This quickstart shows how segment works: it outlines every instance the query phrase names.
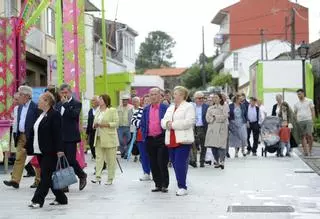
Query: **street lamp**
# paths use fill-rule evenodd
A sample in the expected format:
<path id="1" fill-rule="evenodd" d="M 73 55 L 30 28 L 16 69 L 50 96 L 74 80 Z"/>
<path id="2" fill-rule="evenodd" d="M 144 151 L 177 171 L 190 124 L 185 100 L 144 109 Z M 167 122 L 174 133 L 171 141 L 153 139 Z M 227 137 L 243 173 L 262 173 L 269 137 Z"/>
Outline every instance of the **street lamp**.
<path id="1" fill-rule="evenodd" d="M 303 83 L 303 89 L 305 93 L 306 91 L 305 74 L 306 74 L 305 69 L 305 62 L 308 57 L 309 49 L 310 48 L 308 44 L 303 41 L 301 45 L 298 49 L 299 56 L 301 57 L 302 61 L 302 66 L 303 70 L 302 68 L 303 77 L 302 75 Z"/>

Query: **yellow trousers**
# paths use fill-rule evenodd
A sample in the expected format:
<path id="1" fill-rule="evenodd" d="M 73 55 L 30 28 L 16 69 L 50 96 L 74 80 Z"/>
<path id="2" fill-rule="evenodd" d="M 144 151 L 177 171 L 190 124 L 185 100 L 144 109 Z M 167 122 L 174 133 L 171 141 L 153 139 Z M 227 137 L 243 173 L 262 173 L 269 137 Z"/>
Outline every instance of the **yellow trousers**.
<path id="1" fill-rule="evenodd" d="M 21 180 L 24 168 L 27 155 L 25 147 L 26 145 L 26 137 L 24 134 L 20 134 L 19 138 L 18 139 L 16 151 L 16 159 L 14 163 L 12 174 L 12 181 L 13 181 L 19 184 Z"/>
<path id="2" fill-rule="evenodd" d="M 108 177 L 108 181 L 112 182 L 115 176 L 116 162 L 116 156 L 117 148 L 115 147 L 109 148 L 105 148 L 101 147 L 100 141 L 101 140 L 97 139 L 96 148 L 95 147 L 96 153 L 96 178 L 99 179 L 101 178 L 101 175 L 104 164 L 104 161 L 107 165 Z"/>

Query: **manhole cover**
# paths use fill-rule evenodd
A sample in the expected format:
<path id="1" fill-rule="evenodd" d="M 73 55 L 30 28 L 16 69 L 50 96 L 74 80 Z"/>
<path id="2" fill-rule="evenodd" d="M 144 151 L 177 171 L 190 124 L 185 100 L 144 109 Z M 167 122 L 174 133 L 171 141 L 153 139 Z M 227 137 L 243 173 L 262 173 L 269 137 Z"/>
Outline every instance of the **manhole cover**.
<path id="1" fill-rule="evenodd" d="M 294 208 L 290 206 L 228 206 L 227 212 L 240 213 L 289 213 L 294 212 Z"/>

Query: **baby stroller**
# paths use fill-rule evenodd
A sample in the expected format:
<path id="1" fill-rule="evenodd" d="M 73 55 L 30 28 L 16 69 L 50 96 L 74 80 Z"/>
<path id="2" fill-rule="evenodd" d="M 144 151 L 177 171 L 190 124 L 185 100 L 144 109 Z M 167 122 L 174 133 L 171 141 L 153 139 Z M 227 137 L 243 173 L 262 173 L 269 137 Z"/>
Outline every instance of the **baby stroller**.
<path id="1" fill-rule="evenodd" d="M 270 153 L 274 153 L 276 152 L 278 157 L 280 154 L 280 141 L 279 132 L 281 125 L 281 123 L 280 118 L 273 116 L 269 116 L 267 117 L 266 117 L 261 126 L 261 139 L 264 144 L 264 148 L 262 148 L 262 156 L 267 156 L 267 152 Z"/>

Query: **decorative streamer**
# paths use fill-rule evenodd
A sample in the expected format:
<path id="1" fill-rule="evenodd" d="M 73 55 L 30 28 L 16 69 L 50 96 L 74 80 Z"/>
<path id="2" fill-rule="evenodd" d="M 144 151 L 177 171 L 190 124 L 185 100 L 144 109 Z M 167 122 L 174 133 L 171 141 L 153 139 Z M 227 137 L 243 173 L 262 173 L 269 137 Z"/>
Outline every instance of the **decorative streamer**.
<path id="1" fill-rule="evenodd" d="M 55 28 L 56 32 L 55 33 L 56 39 L 57 59 L 57 71 L 58 85 L 60 85 L 64 82 L 63 63 L 63 40 L 62 23 L 63 25 L 62 18 L 62 0 L 57 0 L 55 4 L 55 11 L 56 15 L 55 20 Z"/>

